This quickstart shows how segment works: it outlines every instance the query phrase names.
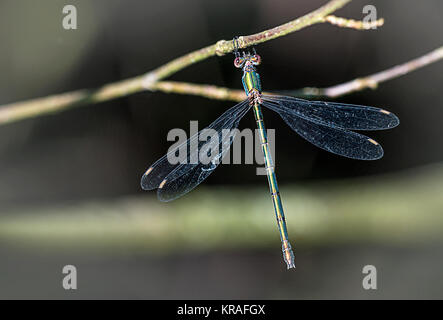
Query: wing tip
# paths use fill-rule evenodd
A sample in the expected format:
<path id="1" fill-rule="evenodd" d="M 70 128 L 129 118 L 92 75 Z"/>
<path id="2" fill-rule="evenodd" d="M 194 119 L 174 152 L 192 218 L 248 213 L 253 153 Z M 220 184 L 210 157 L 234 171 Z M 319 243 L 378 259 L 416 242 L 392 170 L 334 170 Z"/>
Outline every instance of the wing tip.
<path id="1" fill-rule="evenodd" d="M 371 144 L 375 146 L 376 150 L 376 152 L 370 157 L 361 160 L 377 160 L 381 159 L 384 155 L 384 151 L 382 147 L 378 142 L 371 138 L 368 138 L 368 140 Z"/>
<path id="2" fill-rule="evenodd" d="M 143 176 L 140 182 L 140 185 L 142 189 L 146 191 L 151 190 L 153 190 L 148 186 L 147 182 L 144 178 L 146 177 L 144 176 Z"/>
<path id="3" fill-rule="evenodd" d="M 166 184 L 167 180 L 168 179 L 164 179 L 160 184 L 158 188 L 158 189 L 162 189 L 165 184 Z"/>
<path id="4" fill-rule="evenodd" d="M 377 160 L 381 159 L 384 155 L 384 151 L 381 147 L 380 145 L 380 152 L 377 156 L 372 159 L 369 160 Z"/>
<path id="5" fill-rule="evenodd" d="M 370 144 L 371 147 L 370 150 L 366 150 L 365 154 L 356 155 L 350 154 L 347 155 L 343 154 L 338 154 L 352 159 L 359 160 L 368 161 L 372 161 L 381 159 L 384 155 L 384 151 L 382 147 L 378 142 L 371 138 L 367 138 L 367 140 Z"/>
<path id="6" fill-rule="evenodd" d="M 399 119 L 396 115 L 392 113 L 391 115 L 393 116 L 393 121 L 392 128 L 393 128 L 399 125 L 400 124 L 400 120 Z"/>
<path id="7" fill-rule="evenodd" d="M 149 182 L 148 177 L 151 172 L 152 172 L 153 168 L 154 167 L 149 167 L 143 175 L 140 182 L 141 188 L 144 190 L 150 190 L 155 189 L 150 186 L 149 187 Z"/>
<path id="8" fill-rule="evenodd" d="M 384 114 L 385 114 L 390 117 L 390 120 L 387 126 L 387 130 L 388 129 L 396 127 L 400 124 L 400 121 L 398 117 L 393 113 L 384 109 L 381 109 L 378 111 Z"/>

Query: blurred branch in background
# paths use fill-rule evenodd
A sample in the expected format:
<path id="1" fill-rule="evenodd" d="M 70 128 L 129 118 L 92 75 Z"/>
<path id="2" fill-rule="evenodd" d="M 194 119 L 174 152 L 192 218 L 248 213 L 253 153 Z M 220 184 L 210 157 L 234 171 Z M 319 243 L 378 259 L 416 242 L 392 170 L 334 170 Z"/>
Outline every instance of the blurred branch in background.
<path id="1" fill-rule="evenodd" d="M 161 84 L 159 81 L 195 63 L 216 55 L 223 55 L 234 50 L 232 41 L 221 40 L 212 45 L 195 51 L 173 60 L 158 68 L 143 75 L 113 83 L 108 84 L 96 90 L 81 90 L 0 106 L 0 125 L 59 111 L 78 106 L 102 102 L 121 97 L 145 90 L 158 91 L 169 90 L 166 92 L 174 92 L 171 87 L 174 83 Z M 329 15 L 353 0 L 332 0 L 316 10 L 301 17 L 282 25 L 251 35 L 238 37 L 239 48 L 244 48 L 278 38 L 318 23 L 329 23 L 340 27 L 364 30 L 383 25 L 384 20 L 380 19 L 372 22 L 363 22 Z M 179 93 L 185 93 L 189 89 L 191 94 L 196 92 L 195 85 L 190 84 L 187 86 L 182 84 L 176 88 Z M 202 92 L 204 96 L 211 98 L 211 94 Z M 239 98 L 237 94 L 231 95 L 228 92 L 228 96 Z"/>
<path id="2" fill-rule="evenodd" d="M 134 251 L 167 253 L 191 250 L 209 250 L 231 248 L 267 248 L 279 245 L 273 213 L 268 204 L 269 195 L 265 188 L 252 188 L 247 191 L 230 188 L 201 188 L 181 200 L 166 205 L 157 201 L 154 194 L 149 198 L 133 197 L 60 206 L 34 207 L 6 212 L 0 217 L 0 240 L 17 246 L 58 249 L 63 248 L 94 249 L 125 252 Z M 434 165 L 427 167 L 390 175 L 367 178 L 350 179 L 304 185 L 285 186 L 283 193 L 290 231 L 296 244 L 303 242 L 303 246 L 362 242 L 409 246 L 442 239 L 441 230 L 443 226 L 441 211 L 443 204 L 443 165 Z"/>

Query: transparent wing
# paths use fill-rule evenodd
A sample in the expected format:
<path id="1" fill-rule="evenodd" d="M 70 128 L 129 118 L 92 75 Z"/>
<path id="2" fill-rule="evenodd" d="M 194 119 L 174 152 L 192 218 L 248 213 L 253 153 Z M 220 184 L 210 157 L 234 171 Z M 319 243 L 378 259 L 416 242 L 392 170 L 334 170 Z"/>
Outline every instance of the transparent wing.
<path id="1" fill-rule="evenodd" d="M 396 127 L 399 123 L 398 117 L 392 113 L 383 109 L 373 107 L 339 103 L 316 101 L 310 101 L 292 97 L 284 96 L 269 96 L 263 95 L 264 106 L 265 106 L 279 113 L 282 112 L 293 115 L 312 122 L 326 126 L 352 130 L 381 130 Z"/>
<path id="2" fill-rule="evenodd" d="M 189 138 L 187 141 L 176 147 L 157 161 L 146 171 L 141 180 L 141 185 L 143 189 L 150 190 L 158 188 L 158 198 L 162 201 L 171 201 L 185 194 L 193 189 L 211 174 L 219 164 L 230 147 L 235 136 L 237 130 L 231 130 L 237 128 L 241 119 L 247 112 L 250 108 L 248 100 L 244 100 L 228 110 L 206 128 Z"/>
<path id="3" fill-rule="evenodd" d="M 360 160 L 375 160 L 383 157 L 383 149 L 377 142 L 363 135 L 350 131 L 335 127 L 330 127 L 311 121 L 305 119 L 292 112 L 287 112 L 286 109 L 276 109 L 269 107 L 267 102 L 263 101 L 263 105 L 277 112 L 290 127 L 301 136 L 318 147 L 330 152 L 347 157 Z"/>

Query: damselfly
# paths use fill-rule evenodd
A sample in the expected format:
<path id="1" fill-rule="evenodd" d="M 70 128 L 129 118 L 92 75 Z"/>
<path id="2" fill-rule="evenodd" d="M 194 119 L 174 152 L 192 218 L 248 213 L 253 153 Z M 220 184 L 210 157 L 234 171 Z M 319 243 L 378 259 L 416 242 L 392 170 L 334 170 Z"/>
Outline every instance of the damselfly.
<path id="1" fill-rule="evenodd" d="M 392 128 L 399 124 L 399 119 L 392 113 L 383 109 L 372 107 L 338 103 L 305 100 L 287 96 L 272 95 L 262 95 L 259 75 L 256 70 L 256 66 L 260 64 L 261 58 L 254 50 L 253 54 L 243 52 L 241 56 L 236 49 L 234 64 L 236 68 L 242 68 L 243 72 L 242 82 L 247 98 L 228 110 L 206 128 L 211 130 L 216 134 L 205 140 L 201 141 L 200 136 L 204 129 L 191 137 L 185 142 L 172 150 L 153 164 L 145 173 L 141 180 L 142 189 L 149 190 L 157 189 L 158 198 L 162 201 L 171 201 L 182 196 L 196 187 L 214 171 L 228 151 L 235 136 L 236 130 L 242 117 L 252 108 L 258 126 L 270 191 L 273 203 L 282 245 L 283 257 L 288 269 L 295 268 L 295 258 L 288 237 L 284 212 L 275 173 L 261 108 L 263 106 L 278 113 L 291 128 L 306 140 L 327 151 L 350 158 L 362 160 L 375 160 L 383 157 L 383 150 L 379 143 L 368 137 L 353 131 L 364 130 L 380 130 Z M 191 151 L 186 154 L 184 161 L 177 163 L 171 163 L 168 156 L 184 149 Z M 191 158 L 195 155 L 205 155 L 205 161 Z M 222 134 L 227 130 L 234 132 L 230 135 Z"/>

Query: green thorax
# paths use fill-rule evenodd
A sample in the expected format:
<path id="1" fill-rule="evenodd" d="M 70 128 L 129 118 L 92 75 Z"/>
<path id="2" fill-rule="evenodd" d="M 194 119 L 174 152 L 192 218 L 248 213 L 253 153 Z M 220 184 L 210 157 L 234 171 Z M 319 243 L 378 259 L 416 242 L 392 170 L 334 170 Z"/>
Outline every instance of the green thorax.
<path id="1" fill-rule="evenodd" d="M 245 91 L 247 95 L 254 89 L 258 91 L 259 92 L 261 92 L 261 84 L 259 75 L 255 70 L 255 68 L 249 68 L 252 70 L 244 70 L 244 73 L 242 79 L 243 86 Z"/>

